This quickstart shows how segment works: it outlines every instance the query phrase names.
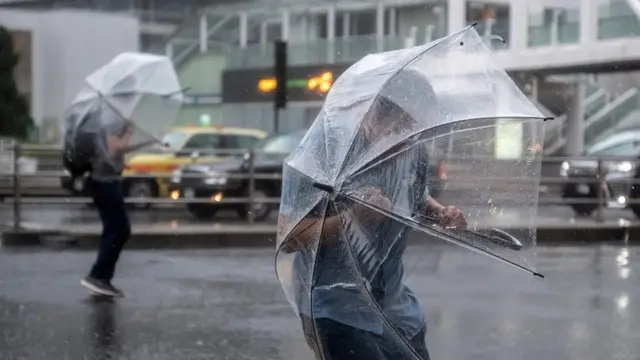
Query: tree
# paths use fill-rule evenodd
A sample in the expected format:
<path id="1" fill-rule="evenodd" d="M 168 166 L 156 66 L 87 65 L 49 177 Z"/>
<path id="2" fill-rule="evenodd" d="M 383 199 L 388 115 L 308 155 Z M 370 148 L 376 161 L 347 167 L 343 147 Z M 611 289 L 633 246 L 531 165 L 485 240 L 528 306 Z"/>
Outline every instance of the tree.
<path id="1" fill-rule="evenodd" d="M 33 122 L 29 114 L 29 105 L 25 97 L 19 94 L 13 75 L 14 70 L 18 62 L 19 57 L 14 51 L 14 46 L 11 34 L 5 27 L 0 26 L 0 136 L 7 136 L 22 139 L 26 138 Z"/>

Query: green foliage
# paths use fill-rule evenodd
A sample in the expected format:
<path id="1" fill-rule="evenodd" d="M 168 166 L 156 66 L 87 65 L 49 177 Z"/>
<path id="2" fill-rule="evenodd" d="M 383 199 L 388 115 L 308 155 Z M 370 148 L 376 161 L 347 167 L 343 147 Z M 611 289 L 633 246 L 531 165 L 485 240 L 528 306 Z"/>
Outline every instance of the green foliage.
<path id="1" fill-rule="evenodd" d="M 19 94 L 16 84 L 13 77 L 13 72 L 18 62 L 18 55 L 14 53 L 13 40 L 9 31 L 0 25 L 0 136 L 7 136 L 22 139 L 26 138 L 33 122 L 29 114 L 29 105 L 25 97 Z"/>

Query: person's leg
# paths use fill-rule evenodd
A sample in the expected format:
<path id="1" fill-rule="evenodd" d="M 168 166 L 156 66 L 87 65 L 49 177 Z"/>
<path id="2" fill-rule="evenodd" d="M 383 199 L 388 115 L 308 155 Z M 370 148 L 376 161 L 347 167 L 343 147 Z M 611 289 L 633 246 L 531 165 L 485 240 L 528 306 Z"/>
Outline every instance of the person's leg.
<path id="1" fill-rule="evenodd" d="M 108 252 L 107 260 L 105 264 L 105 271 L 106 279 L 110 281 L 114 275 L 116 265 L 123 248 L 130 236 L 131 232 L 131 226 L 127 211 L 121 183 L 117 183 L 113 188 L 114 201 L 111 214 L 114 225 L 115 233 L 114 240 L 111 247 Z"/>
<path id="2" fill-rule="evenodd" d="M 327 360 L 358 360 L 362 359 L 379 360 L 386 359 L 379 348 L 378 343 L 374 334 L 339 323 L 329 319 L 322 318 L 314 320 L 315 326 L 315 334 L 313 327 L 303 320 L 303 326 L 308 343 L 316 355 L 316 359 Z"/>
<path id="3" fill-rule="evenodd" d="M 427 348 L 426 343 L 426 327 L 422 330 L 415 336 L 410 340 L 410 344 L 418 354 L 421 360 L 430 360 L 430 355 Z"/>
<path id="4" fill-rule="evenodd" d="M 113 276 L 113 271 L 121 250 L 128 237 L 130 231 L 130 227 L 124 206 L 121 188 L 119 183 L 107 182 L 91 181 L 90 189 L 93 200 L 97 208 L 102 222 L 103 228 L 97 258 L 88 277 L 83 280 L 82 284 L 94 291 L 105 295 L 118 296 L 122 295 L 120 291 L 116 289 L 111 285 L 110 281 Z"/>

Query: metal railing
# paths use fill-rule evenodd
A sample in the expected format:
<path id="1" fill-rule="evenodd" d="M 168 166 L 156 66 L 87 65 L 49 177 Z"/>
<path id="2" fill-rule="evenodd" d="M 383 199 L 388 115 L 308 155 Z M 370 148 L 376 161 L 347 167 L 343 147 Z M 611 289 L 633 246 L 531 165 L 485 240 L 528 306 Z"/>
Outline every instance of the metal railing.
<path id="1" fill-rule="evenodd" d="M 606 94 L 602 94 L 598 92 L 593 94 L 586 99 L 583 105 L 585 109 L 584 141 L 587 146 L 591 145 L 607 136 L 632 114 L 639 109 L 639 104 L 640 94 L 638 88 L 632 88 L 612 99 L 608 99 Z M 547 129 L 547 137 L 545 138 L 546 152 L 551 154 L 566 144 L 567 129 L 566 116 L 564 113 L 562 116 L 551 122 Z"/>
<path id="2" fill-rule="evenodd" d="M 494 204 L 520 200 L 529 192 L 535 191 L 535 184 L 539 179 L 540 191 L 538 205 L 592 205 L 596 221 L 603 221 L 603 210 L 608 204 L 618 202 L 621 207 L 640 207 L 640 200 L 631 191 L 631 187 L 637 183 L 636 169 L 640 166 L 640 158 L 608 158 L 604 159 L 548 157 L 542 159 L 541 169 L 530 168 L 531 172 L 541 170 L 541 177 L 511 177 L 507 174 L 515 174 L 514 167 L 526 168 L 521 164 L 528 159 L 498 160 L 489 156 L 459 157 L 451 156 L 446 159 L 446 180 L 442 180 L 438 197 L 452 203 L 469 201 L 474 207 L 483 206 L 483 197 L 491 196 Z M 210 204 L 214 206 L 245 204 L 247 222 L 252 223 L 256 221 L 252 210 L 256 204 L 268 204 L 272 206 L 280 202 L 280 194 L 275 191 L 271 192 L 269 197 L 258 197 L 255 192 L 269 181 L 279 183 L 282 178 L 282 172 L 264 172 L 257 169 L 255 159 L 264 155 L 258 151 L 246 150 L 206 151 L 200 150 L 198 156 L 184 156 L 190 160 L 182 161 L 183 166 L 191 164 L 203 165 L 219 163 L 225 156 L 237 156 L 243 158 L 244 165 L 243 170 L 235 173 L 195 174 L 184 171 L 180 174 L 180 182 L 186 179 L 201 179 L 224 176 L 226 182 L 238 181 L 242 183 L 232 190 L 233 196 L 211 196 L 187 198 L 182 196 L 171 198 L 171 191 L 152 198 L 126 198 L 127 204 L 140 204 L 185 206 L 191 204 Z M 52 163 L 60 160 L 59 149 L 42 146 L 34 147 L 17 145 L 12 148 L 13 173 L 0 173 L 0 196 L 5 204 L 11 204 L 14 215 L 12 226 L 18 231 L 21 227 L 25 204 L 55 204 L 62 205 L 91 203 L 91 198 L 60 192 L 47 196 L 41 192 L 29 192 L 33 188 L 42 188 L 42 179 L 54 179 L 60 188 L 61 179 L 69 176 L 62 170 L 62 165 Z M 124 175 L 124 181 L 146 181 L 171 183 L 173 171 L 128 173 Z M 561 171 L 569 171 L 573 163 L 578 164 L 586 159 L 591 163 L 589 175 L 579 176 L 560 176 Z M 22 171 L 19 159 L 24 155 L 47 160 L 40 163 L 40 169 L 32 173 Z M 591 189 L 589 196 L 562 197 L 563 189 L 569 184 L 595 189 L 595 197 Z M 619 172 L 622 163 L 628 177 L 610 178 L 613 173 Z M 284 158 L 284 154 L 271 154 Z M 209 159 L 204 155 L 216 155 Z M 189 152 L 183 149 L 182 154 Z"/>

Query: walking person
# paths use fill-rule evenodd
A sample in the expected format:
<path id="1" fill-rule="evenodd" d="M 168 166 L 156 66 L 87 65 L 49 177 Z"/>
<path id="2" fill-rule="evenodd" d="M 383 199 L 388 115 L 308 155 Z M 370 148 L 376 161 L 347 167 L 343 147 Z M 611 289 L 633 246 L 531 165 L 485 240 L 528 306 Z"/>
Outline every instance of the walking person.
<path id="1" fill-rule="evenodd" d="M 185 89 L 181 87 L 171 59 L 165 56 L 130 52 L 125 52 L 116 56 L 108 63 L 94 71 L 85 78 L 85 84 L 65 111 L 65 132 L 63 152 L 63 166 L 73 181 L 80 177 L 87 179 L 85 188 L 95 204 L 102 223 L 102 232 L 97 257 L 91 269 L 81 284 L 96 294 L 121 297 L 123 293 L 111 284 L 120 254 L 131 233 L 131 227 L 125 205 L 122 175 L 125 165 L 125 155 L 160 141 L 172 126 L 183 102 Z"/>
<path id="2" fill-rule="evenodd" d="M 117 297 L 124 296 L 122 291 L 115 287 L 111 283 L 120 254 L 131 233 L 131 227 L 126 207 L 122 179 L 122 175 L 125 165 L 125 154 L 149 146 L 157 141 L 153 140 L 133 145 L 131 143 L 134 127 L 129 121 L 123 118 L 112 108 L 103 102 L 99 111 L 95 111 L 89 116 L 100 116 L 102 123 L 111 124 L 95 135 L 95 146 L 101 150 L 95 151 L 91 163 L 92 167 L 87 184 L 89 193 L 97 209 L 103 226 L 97 258 L 86 278 L 82 279 L 81 284 L 93 292 L 103 295 Z"/>
<path id="3" fill-rule="evenodd" d="M 422 360 L 431 359 L 426 345 L 426 322 L 417 298 L 403 282 L 403 269 L 402 258 L 407 244 L 408 226 L 356 202 L 342 201 L 342 206 L 319 205 L 293 229 L 282 250 L 287 253 L 296 253 L 293 268 L 299 286 L 305 283 L 311 284 L 311 290 L 299 290 L 302 295 L 297 301 L 304 334 L 308 344 L 319 360 L 410 360 L 406 352 L 398 348 L 396 338 L 398 333 Z M 460 210 L 454 207 L 442 205 L 427 195 L 427 174 L 428 156 L 419 134 L 384 152 L 378 159 L 385 159 L 360 176 L 358 183 L 378 185 L 360 191 L 366 195 L 365 202 L 386 211 L 391 211 L 392 203 L 410 212 L 407 216 L 426 215 L 436 219 L 440 225 L 450 228 L 465 228 L 466 222 Z M 361 154 L 391 134 L 411 129 L 415 121 L 401 106 L 386 98 L 380 97 L 360 125 L 360 134 L 350 150 L 351 154 Z M 420 87 L 425 97 L 436 97 L 430 86 L 406 71 L 398 76 L 397 86 L 412 86 L 414 91 Z M 349 269 L 352 260 L 356 263 L 377 305 L 369 304 L 358 283 Z M 397 194 L 384 194 L 385 189 L 393 189 L 392 182 L 408 180 L 407 193 Z M 315 253 L 310 245 L 320 231 L 321 235 L 314 264 L 302 260 L 308 252 Z M 281 208 L 281 222 L 286 223 L 290 215 L 288 208 Z M 383 312 L 384 318 L 372 309 L 376 306 Z M 385 316 L 391 324 L 393 329 L 388 328 Z M 316 225 L 319 220 L 322 225 L 321 231 Z"/>

